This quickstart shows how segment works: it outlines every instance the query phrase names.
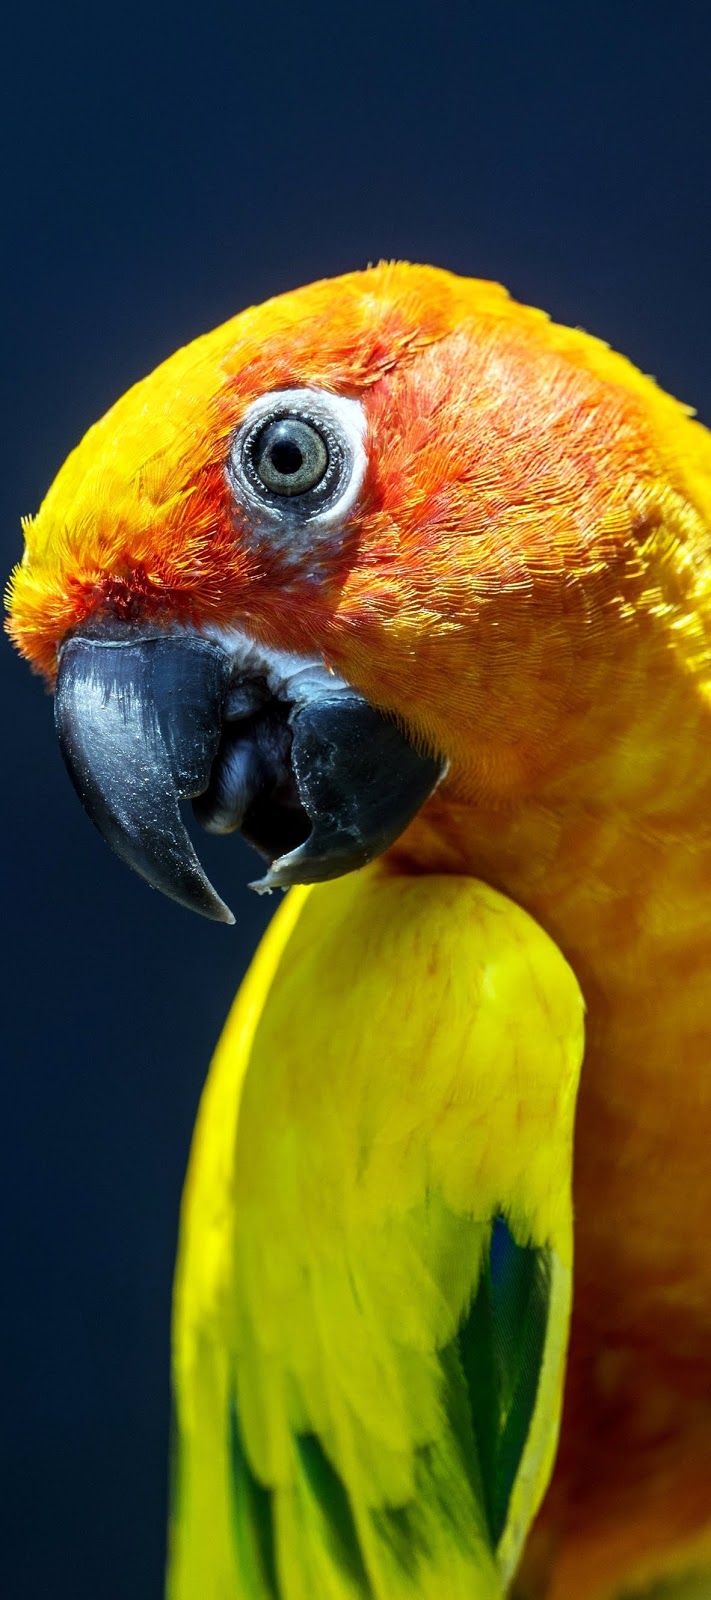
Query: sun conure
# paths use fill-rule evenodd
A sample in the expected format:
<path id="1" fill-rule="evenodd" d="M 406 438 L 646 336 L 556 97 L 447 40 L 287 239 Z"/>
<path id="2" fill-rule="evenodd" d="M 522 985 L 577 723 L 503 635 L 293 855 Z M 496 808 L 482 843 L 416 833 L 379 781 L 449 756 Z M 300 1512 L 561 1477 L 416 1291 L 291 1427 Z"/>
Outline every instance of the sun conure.
<path id="1" fill-rule="evenodd" d="M 56 724 L 71 777 L 100 832 L 148 882 L 210 917 L 232 918 L 200 868 L 179 801 L 213 832 L 241 831 L 265 858 L 261 889 L 290 888 L 234 1006 L 205 1091 L 185 1195 L 175 1301 L 176 1436 L 168 1586 L 170 1600 L 604 1600 L 620 1595 L 702 1593 L 711 1581 L 711 804 L 710 606 L 711 438 L 685 409 L 600 342 L 511 301 L 499 286 L 399 263 L 319 283 L 247 311 L 173 356 L 114 405 L 67 460 L 34 520 L 10 588 L 10 635 L 55 690 Z"/>

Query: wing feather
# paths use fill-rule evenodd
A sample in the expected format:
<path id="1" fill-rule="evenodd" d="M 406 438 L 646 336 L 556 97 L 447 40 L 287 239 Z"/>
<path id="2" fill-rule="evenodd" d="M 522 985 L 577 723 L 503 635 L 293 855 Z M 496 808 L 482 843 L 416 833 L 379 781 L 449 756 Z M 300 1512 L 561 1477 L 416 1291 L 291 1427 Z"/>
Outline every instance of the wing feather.
<path id="1" fill-rule="evenodd" d="M 480 883 L 452 877 L 397 878 L 376 867 L 332 885 L 291 893 L 273 925 L 227 1026 L 206 1092 L 187 1183 L 175 1305 L 175 1376 L 179 1437 L 169 1585 L 171 1600 L 398 1600 L 493 1600 L 504 1593 L 552 1467 L 559 1418 L 570 1298 L 572 1122 L 582 1047 L 582 1001 L 572 973 L 555 947 L 526 915 Z"/>

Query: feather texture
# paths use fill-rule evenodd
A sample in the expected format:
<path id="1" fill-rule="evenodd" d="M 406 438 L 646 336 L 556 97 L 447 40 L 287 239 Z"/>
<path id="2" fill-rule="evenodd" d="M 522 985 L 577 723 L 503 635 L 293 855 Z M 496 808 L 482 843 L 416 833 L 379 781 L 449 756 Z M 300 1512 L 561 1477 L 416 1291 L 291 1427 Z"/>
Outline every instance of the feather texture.
<path id="1" fill-rule="evenodd" d="M 503 1593 L 551 1467 L 559 1414 L 570 1297 L 572 1123 L 582 1044 L 582 1006 L 575 979 L 554 946 L 525 914 L 471 879 L 396 877 L 375 868 L 333 885 L 292 893 L 275 920 L 228 1023 L 205 1094 L 186 1192 L 176 1298 L 177 1485 L 172 1526 L 170 1600 L 193 1600 L 196 1594 L 254 1600 L 492 1600 Z"/>
<path id="2" fill-rule="evenodd" d="M 521 1593 L 556 1600 L 606 1600 L 677 1573 L 709 1569 L 711 1259 L 704 1219 L 711 1209 L 710 1119 L 711 817 L 711 435 L 677 402 L 596 338 L 557 326 L 495 285 L 408 263 L 389 263 L 299 290 L 247 311 L 173 355 L 118 402 L 69 457 L 26 531 L 25 554 L 10 583 L 10 635 L 51 683 L 62 638 L 85 623 L 246 632 L 261 645 L 317 657 L 448 763 L 447 776 L 389 856 L 390 871 L 482 878 L 532 914 L 572 964 L 590 1007 L 575 1164 L 576 1292 L 561 1443 L 553 1484 L 527 1552 Z M 230 494 L 225 461 L 248 407 L 271 391 L 296 385 L 323 387 L 362 406 L 368 459 L 359 505 L 318 571 L 260 540 Z M 229 1376 L 216 1350 L 181 1390 L 181 1420 L 200 1404 L 206 1426 L 190 1436 L 205 1458 L 192 1486 L 208 1519 L 224 1484 Z M 252 1057 L 230 1027 L 224 1141 L 213 1132 L 195 1166 L 197 1191 L 224 1195 L 218 1162 L 233 1174 L 238 1074 Z M 227 1223 L 206 1207 L 201 1245 L 187 1250 L 196 1306 L 203 1290 L 225 1297 Z M 255 1005 L 261 1013 L 277 933 L 259 963 Z M 271 1407 L 270 1449 L 287 1448 L 282 1409 Z M 245 1389 L 238 1418 L 251 1462 L 250 1394 Z M 522 1467 L 511 1494 L 500 1551 L 513 1524 Z M 433 1049 L 449 1084 L 445 1032 Z M 239 1263 L 249 1286 L 261 1265 Z M 403 967 L 400 985 L 409 998 L 413 982 Z M 234 1348 L 236 1318 L 223 1324 Z"/>

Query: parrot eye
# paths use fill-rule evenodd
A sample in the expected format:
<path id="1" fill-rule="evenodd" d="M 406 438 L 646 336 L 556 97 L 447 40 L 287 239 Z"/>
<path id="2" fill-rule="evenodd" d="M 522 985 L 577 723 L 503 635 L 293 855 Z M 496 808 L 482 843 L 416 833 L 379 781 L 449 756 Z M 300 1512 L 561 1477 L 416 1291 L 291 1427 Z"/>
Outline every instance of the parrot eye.
<path id="1" fill-rule="evenodd" d="M 318 486 L 329 469 L 330 461 L 328 446 L 322 434 L 312 424 L 292 415 L 267 423 L 248 444 L 251 465 L 264 486 L 273 493 L 289 496 L 302 494 Z"/>
<path id="2" fill-rule="evenodd" d="M 364 417 L 359 402 L 317 390 L 297 389 L 264 395 L 250 407 L 232 443 L 227 464 L 227 478 L 237 499 L 247 511 L 257 512 L 257 529 L 271 525 L 276 534 L 293 535 L 300 525 L 330 526 L 344 519 L 356 500 L 365 472 Z"/>

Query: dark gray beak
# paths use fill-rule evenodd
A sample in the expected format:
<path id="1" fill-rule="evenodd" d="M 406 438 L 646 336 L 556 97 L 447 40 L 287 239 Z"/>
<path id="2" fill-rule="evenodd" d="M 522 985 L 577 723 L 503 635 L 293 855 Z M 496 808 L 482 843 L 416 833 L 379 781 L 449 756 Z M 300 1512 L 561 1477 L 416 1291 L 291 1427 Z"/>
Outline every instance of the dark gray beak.
<path id="1" fill-rule="evenodd" d="M 191 633 L 147 635 L 132 631 L 109 639 L 96 634 L 72 637 L 62 647 L 55 696 L 55 719 L 64 761 L 88 815 L 117 854 L 156 888 L 187 907 L 222 922 L 235 920 L 206 878 L 182 819 L 179 801 L 192 799 L 197 819 L 211 832 L 241 831 L 270 863 L 266 877 L 254 886 L 261 890 L 333 878 L 363 865 L 388 848 L 409 823 L 441 777 L 442 763 L 417 751 L 395 724 L 350 688 L 327 690 L 301 701 L 275 698 L 251 661 L 248 676 L 220 645 Z"/>
<path id="2" fill-rule="evenodd" d="M 206 790 L 221 734 L 221 714 L 228 674 L 228 663 L 220 647 L 188 634 L 117 640 L 71 637 L 62 649 L 55 696 L 55 721 L 62 753 L 71 778 L 88 815 L 114 851 L 152 885 L 184 905 L 215 919 L 232 924 L 234 917 L 205 877 L 181 816 L 178 801 L 196 796 Z"/>

